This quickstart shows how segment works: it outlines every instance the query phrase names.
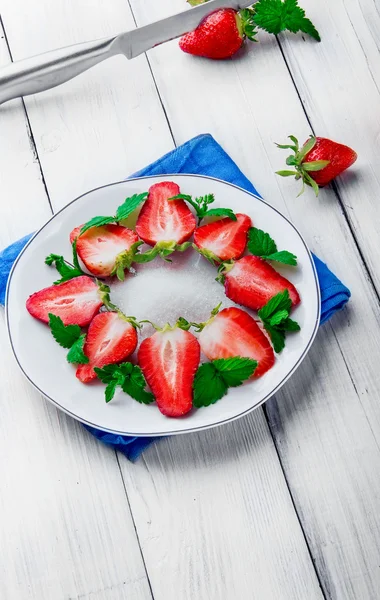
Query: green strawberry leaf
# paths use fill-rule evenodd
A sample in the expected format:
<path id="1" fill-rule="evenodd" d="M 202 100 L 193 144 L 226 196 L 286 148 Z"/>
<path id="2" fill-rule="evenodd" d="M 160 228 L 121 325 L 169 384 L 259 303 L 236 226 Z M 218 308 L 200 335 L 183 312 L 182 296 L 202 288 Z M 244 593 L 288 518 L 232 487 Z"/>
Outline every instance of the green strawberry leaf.
<path id="1" fill-rule="evenodd" d="M 147 199 L 149 193 L 145 192 L 140 194 L 135 194 L 127 199 L 117 208 L 115 220 L 119 222 L 127 218 L 141 203 Z"/>
<path id="2" fill-rule="evenodd" d="M 323 169 L 330 164 L 331 161 L 327 160 L 318 160 L 314 161 L 308 162 L 303 162 L 302 164 L 302 168 L 308 172 L 315 172 L 319 171 Z"/>
<path id="3" fill-rule="evenodd" d="M 285 177 L 295 176 L 297 175 L 297 171 L 287 170 L 279 170 L 281 171 L 276 171 L 275 173 L 280 176 Z"/>
<path id="4" fill-rule="evenodd" d="M 265 256 L 265 259 L 275 261 L 284 264 L 292 266 L 296 266 L 297 264 L 297 256 L 287 251 L 280 251 L 269 255 Z"/>
<path id="5" fill-rule="evenodd" d="M 311 21 L 306 17 L 305 12 L 302 8 L 298 6 L 297 0 L 261 0 L 255 4 L 255 12 L 254 21 L 257 26 L 268 32 L 276 35 L 285 30 L 288 30 L 294 33 L 301 31 L 309 35 L 318 41 L 321 40 L 320 35 Z"/>
<path id="6" fill-rule="evenodd" d="M 200 365 L 196 373 L 193 385 L 193 405 L 198 408 L 208 406 L 215 403 L 227 393 L 228 387 L 224 381 L 220 374 L 212 363 L 205 363 Z"/>
<path id="7" fill-rule="evenodd" d="M 235 214 L 232 210 L 233 209 L 223 208 L 216 208 L 212 209 L 209 209 L 204 213 L 203 218 L 205 217 L 216 216 L 229 217 L 232 221 L 237 221 L 237 218 Z"/>
<path id="8" fill-rule="evenodd" d="M 83 274 L 82 270 L 80 266 L 77 251 L 77 238 L 73 241 L 72 245 L 73 261 L 73 262 L 75 269 Z"/>
<path id="9" fill-rule="evenodd" d="M 212 361 L 212 363 L 221 376 L 223 380 L 228 387 L 236 387 L 242 385 L 243 382 L 251 377 L 258 365 L 258 362 L 249 358 L 235 357 L 224 359 L 219 359 Z"/>
<path id="10" fill-rule="evenodd" d="M 80 231 L 80 236 L 88 230 L 94 227 L 98 227 L 109 224 L 115 222 L 115 217 L 111 216 L 96 216 L 84 224 Z"/>
<path id="11" fill-rule="evenodd" d="M 68 349 L 72 347 L 75 342 L 80 338 L 81 334 L 81 328 L 77 325 L 65 325 L 60 317 L 53 314 L 49 312 L 49 324 L 51 332 L 54 338 L 58 344 L 64 348 Z"/>
<path id="12" fill-rule="evenodd" d="M 83 350 L 86 338 L 86 334 L 82 334 L 73 344 L 70 349 L 67 355 L 67 360 L 69 363 L 84 364 L 89 364 L 89 358 L 85 355 Z"/>
<path id="13" fill-rule="evenodd" d="M 291 300 L 289 294 L 289 292 L 286 288 L 284 291 L 277 294 L 271 298 L 265 306 L 258 311 L 258 315 L 262 321 L 266 321 L 271 317 L 278 311 L 286 310 L 289 314 L 291 307 Z"/>
<path id="14" fill-rule="evenodd" d="M 277 247 L 275 242 L 268 233 L 266 233 L 258 228 L 252 227 L 248 233 L 248 243 L 247 245 L 249 252 L 255 256 L 265 257 L 269 255 L 277 252 Z"/>

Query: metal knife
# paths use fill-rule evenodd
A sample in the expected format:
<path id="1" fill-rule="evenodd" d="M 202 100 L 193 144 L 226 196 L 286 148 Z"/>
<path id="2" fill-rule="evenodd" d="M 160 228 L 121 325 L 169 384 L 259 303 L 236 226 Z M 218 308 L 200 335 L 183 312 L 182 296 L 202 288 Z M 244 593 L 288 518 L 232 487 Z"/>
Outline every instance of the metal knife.
<path id="1" fill-rule="evenodd" d="M 255 0 L 210 0 L 210 1 L 170 17 L 116 36 L 66 47 L 12 63 L 0 70 L 0 104 L 17 97 L 33 94 L 55 87 L 71 79 L 106 59 L 119 54 L 125 55 L 127 59 L 131 59 L 156 46 L 165 42 L 176 38 L 196 28 L 201 21 L 209 14 L 221 8 L 232 8 L 238 10 L 252 5 Z"/>

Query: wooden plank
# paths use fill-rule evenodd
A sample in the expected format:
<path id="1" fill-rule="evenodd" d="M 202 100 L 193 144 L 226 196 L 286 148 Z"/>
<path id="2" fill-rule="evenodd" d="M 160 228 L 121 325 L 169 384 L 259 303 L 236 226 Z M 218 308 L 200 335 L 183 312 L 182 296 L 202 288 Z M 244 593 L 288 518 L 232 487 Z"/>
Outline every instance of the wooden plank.
<path id="1" fill-rule="evenodd" d="M 26 102 L 52 202 L 56 208 L 65 203 L 69 196 L 109 180 L 111 172 L 116 180 L 172 147 L 171 137 L 146 63 L 143 58 L 128 65 L 128 86 L 120 77 L 121 65 L 109 63 L 73 82 L 66 89 L 61 88 Z M 306 589 L 310 598 L 321 599 L 321 593 L 264 418 L 260 411 L 248 422 L 254 425 L 254 433 L 246 432 L 244 436 L 248 448 L 243 465 L 253 463 L 244 479 L 244 467 L 238 469 L 239 455 L 235 455 L 229 470 L 229 480 L 223 478 L 224 461 L 220 461 L 217 472 L 206 459 L 204 466 L 204 476 L 199 483 L 204 506 L 215 506 L 201 512 L 203 521 L 208 522 L 212 537 L 205 539 L 204 552 L 216 557 L 215 567 L 220 556 L 224 570 L 220 575 L 227 598 L 234 593 L 235 586 L 247 598 L 269 591 L 286 599 L 304 598 Z M 139 490 L 140 500 L 147 508 L 157 532 L 154 554 L 150 548 L 144 548 L 145 557 L 149 559 L 148 572 L 154 574 L 153 591 L 157 598 L 167 597 L 167 577 L 158 576 L 159 564 L 163 569 L 171 546 L 185 550 L 184 562 L 189 555 L 194 566 L 183 571 L 176 568 L 169 573 L 172 587 L 196 598 L 210 597 L 212 579 L 203 580 L 199 575 L 196 562 L 200 551 L 191 530 L 193 523 L 181 506 L 175 529 L 167 528 L 172 510 L 165 498 L 191 497 L 195 480 L 180 476 L 181 468 L 179 462 L 172 466 L 170 456 L 163 454 L 166 445 L 157 446 L 158 462 L 150 467 L 150 479 L 162 489 L 163 503 L 157 513 L 151 486 L 147 484 L 144 463 L 132 468 L 123 460 L 123 474 L 134 489 Z M 115 0 L 111 5 L 99 2 L 96 11 L 83 3 L 56 1 L 53 11 L 50 3 L 40 0 L 37 13 L 22 2 L 5 0 L 3 16 L 11 46 L 17 58 L 57 45 L 108 34 L 130 25 L 132 19 L 124 3 Z M 236 498 L 239 503 L 234 523 L 247 529 L 247 535 L 231 526 L 220 528 L 219 510 L 227 515 Z M 189 457 L 195 459 L 194 437 L 167 441 L 167 447 L 190 448 Z M 205 438 L 204 453 L 211 452 L 215 440 L 232 447 L 219 432 Z M 138 518 L 136 524 L 139 535 L 145 536 L 145 522 L 134 494 L 134 509 Z M 65 127 L 65 136 L 48 152 L 43 142 Z M 31 19 L 38 26 L 39 34 L 32 34 L 31 39 L 19 33 Z M 258 502 L 254 494 L 246 502 L 247 485 L 261 485 Z M 214 497 L 212 481 L 220 491 L 221 499 Z M 260 448 L 260 461 L 255 463 L 256 446 Z M 233 430 L 238 441 L 240 425 Z M 257 561 L 252 561 L 249 554 L 254 550 Z M 259 557 L 262 546 L 267 561 Z M 136 89 L 136 96 L 131 98 L 130 88 Z M 243 536 L 241 551 L 238 540 L 239 534 Z M 242 586 L 238 582 L 235 572 L 242 578 Z M 173 473 L 169 479 L 166 475 L 167 469 Z M 123 144 L 114 141 L 119 135 Z M 186 529 L 179 525 L 182 519 Z M 293 557 L 291 570 L 289 557 Z M 256 514 L 264 517 L 258 521 Z"/>
<path id="2" fill-rule="evenodd" d="M 289 133 L 296 133 L 305 140 L 310 130 L 276 41 L 262 34 L 262 44 L 249 46 L 233 61 L 216 63 L 183 55 L 173 42 L 149 52 L 150 61 L 175 139 L 179 143 L 198 132 L 209 131 L 222 143 L 268 201 L 290 216 L 300 228 L 309 244 L 342 278 L 354 292 L 350 306 L 319 333 L 310 358 L 268 409 L 271 426 L 296 505 L 327 597 L 351 599 L 378 597 L 380 542 L 377 526 L 380 488 L 377 473 L 380 466 L 379 442 L 380 432 L 378 393 L 379 318 L 378 303 L 333 190 L 325 189 L 317 200 L 310 193 L 296 200 L 296 186 L 292 182 L 275 178 L 272 173 L 282 167 L 284 156 L 272 142 L 284 140 Z M 299 55 L 301 43 L 304 61 L 302 77 L 310 77 L 307 56 L 314 65 L 313 73 L 323 73 L 324 82 L 320 89 L 327 90 L 338 81 L 347 87 L 351 71 L 344 70 L 344 80 L 331 64 L 327 77 L 324 56 L 319 55 L 318 65 L 311 55 L 324 49 L 312 42 L 304 43 L 289 35 L 287 46 Z M 171 2 L 150 3 L 133 0 L 132 5 L 139 25 L 177 9 Z M 360 144 L 366 145 L 365 156 L 370 156 L 375 128 L 369 116 L 358 105 L 356 120 L 361 122 Z M 334 133 L 333 122 L 336 116 L 331 95 L 324 105 L 324 117 Z M 349 121 L 343 123 L 343 97 L 339 106 L 340 137 L 349 136 L 354 129 Z M 334 25 L 334 36 L 331 30 L 329 54 L 334 55 L 337 18 Z M 372 194 L 368 194 L 373 200 L 380 194 L 379 185 L 371 178 Z M 377 239 L 371 226 L 367 243 L 375 244 Z M 313 102 L 315 82 L 309 87 L 308 102 Z M 334 5 L 323 3 L 327 20 Z M 362 81 L 360 97 L 366 93 L 366 81 Z M 154 459 L 147 453 L 147 469 Z M 176 82 L 174 94 L 171 80 Z"/>
<path id="3" fill-rule="evenodd" d="M 302 98 L 303 105 L 317 134 L 326 135 L 351 146 L 358 152 L 358 161 L 352 169 L 337 180 L 336 185 L 346 213 L 376 285 L 380 290 L 380 272 L 377 259 L 380 224 L 378 202 L 380 158 L 379 147 L 380 111 L 380 85 L 379 40 L 380 16 L 378 4 L 372 0 L 337 0 L 333 2 L 323 0 L 317 4 L 311 0 L 302 2 L 306 11 L 320 27 L 322 38 L 321 44 L 303 42 L 302 37 L 292 41 L 288 36 L 280 37 L 286 58 Z"/>
<path id="4" fill-rule="evenodd" d="M 151 598 L 149 587 L 115 454 L 98 443 L 76 422 L 62 414 L 40 397 L 22 376 L 9 347 L 3 310 L 0 319 L 1 356 L 0 367 L 2 410 L 0 425 L 2 445 L 0 456 L 1 485 L 0 494 L 0 597 L 4 599 L 21 600 L 36 598 L 40 600 L 67 599 L 116 600 L 128 597 L 143 600 Z M 52 215 L 22 103 L 18 99 L 0 110 L 0 184 L 2 196 L 0 248 L 37 227 Z M 0 34 L 0 65 L 6 64 L 9 58 L 2 30 Z"/>

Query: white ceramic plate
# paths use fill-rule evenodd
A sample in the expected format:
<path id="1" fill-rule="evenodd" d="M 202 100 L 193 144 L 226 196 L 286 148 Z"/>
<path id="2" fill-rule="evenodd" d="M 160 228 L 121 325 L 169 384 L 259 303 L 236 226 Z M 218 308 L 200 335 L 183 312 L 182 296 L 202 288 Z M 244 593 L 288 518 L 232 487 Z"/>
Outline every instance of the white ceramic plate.
<path id="1" fill-rule="evenodd" d="M 88 425 L 114 433 L 138 436 L 170 435 L 209 428 L 236 419 L 262 404 L 282 386 L 304 359 L 316 334 L 320 317 L 320 299 L 316 273 L 311 255 L 299 232 L 283 215 L 260 199 L 237 187 L 212 178 L 188 175 L 172 175 L 163 177 L 150 177 L 125 181 L 96 189 L 76 199 L 54 216 L 30 241 L 18 258 L 10 275 L 7 293 L 7 319 L 9 336 L 15 356 L 25 376 L 44 396 L 65 412 Z M 288 335 L 285 351 L 277 356 L 275 366 L 260 379 L 229 391 L 227 396 L 212 406 L 192 411 L 188 416 L 178 419 L 170 419 L 161 414 L 156 405 L 141 405 L 121 392 L 107 405 L 104 400 L 104 386 L 99 382 L 85 386 L 76 379 L 74 368 L 65 361 L 65 351 L 55 343 L 47 326 L 32 318 L 26 310 L 25 302 L 30 294 L 52 284 L 56 277 L 56 271 L 43 263 L 49 253 L 61 254 L 71 260 L 69 237 L 70 230 L 97 215 L 112 214 L 127 196 L 147 190 L 151 184 L 167 180 L 176 181 L 182 192 L 196 196 L 214 192 L 216 200 L 214 206 L 223 206 L 250 215 L 255 226 L 269 232 L 277 242 L 279 249 L 285 249 L 297 254 L 299 267 L 276 267 L 297 286 L 302 301 L 293 314 L 301 326 L 301 333 Z M 136 275 L 127 277 L 125 282 L 112 284 L 112 299 L 126 314 L 162 324 L 168 321 L 173 322 L 180 316 L 196 322 L 207 320 L 212 308 L 222 301 L 224 306 L 234 305 L 225 297 L 223 287 L 215 281 L 215 268 L 191 249 L 183 254 L 175 255 L 172 264 L 158 260 L 146 265 L 138 266 Z M 153 331 L 150 326 L 144 328 L 143 336 L 152 335 Z"/>

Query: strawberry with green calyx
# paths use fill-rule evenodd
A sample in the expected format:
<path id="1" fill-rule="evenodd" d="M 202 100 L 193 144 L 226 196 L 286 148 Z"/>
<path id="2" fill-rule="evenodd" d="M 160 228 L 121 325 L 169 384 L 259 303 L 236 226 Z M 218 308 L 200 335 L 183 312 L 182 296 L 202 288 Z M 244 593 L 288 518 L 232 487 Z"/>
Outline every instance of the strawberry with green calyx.
<path id="1" fill-rule="evenodd" d="M 293 253 L 286 251 L 278 251 L 276 243 L 269 234 L 257 228 L 252 227 L 248 233 L 248 250 L 252 255 L 260 257 L 264 259 L 273 261 L 292 266 L 297 266 L 297 258 Z"/>
<path id="2" fill-rule="evenodd" d="M 106 385 L 105 394 L 105 402 L 110 402 L 114 397 L 117 387 L 120 386 L 123 391 L 141 404 L 151 404 L 155 399 L 152 393 L 146 390 L 146 382 L 140 367 L 129 362 L 125 362 L 120 364 L 108 364 L 101 368 L 93 367 L 98 378 Z"/>
<path id="3" fill-rule="evenodd" d="M 304 11 L 298 4 L 297 0 L 260 0 L 251 8 L 244 9 L 238 12 L 233 9 L 221 9 L 214 12 L 204 19 L 194 31 L 183 36 L 179 43 L 180 47 L 184 52 L 213 59 L 222 59 L 231 57 L 238 51 L 246 38 L 256 42 L 255 36 L 258 28 L 276 35 L 286 30 L 296 33 L 301 31 L 320 41 L 320 36 L 313 24 L 306 16 Z M 191 5 L 202 4 L 206 0 L 188 0 Z"/>
<path id="4" fill-rule="evenodd" d="M 276 145 L 282 149 L 289 149 L 293 151 L 295 155 L 290 155 L 286 160 L 286 164 L 294 169 L 277 171 L 277 174 L 284 177 L 295 176 L 296 181 L 301 179 L 303 184 L 299 196 L 304 192 L 305 184 L 313 188 L 317 197 L 319 193 L 319 187 L 325 186 L 356 162 L 357 156 L 356 152 L 349 147 L 335 142 L 326 138 L 311 136 L 307 142 L 300 149 L 298 140 L 293 136 L 288 136 L 293 144 Z"/>
<path id="5" fill-rule="evenodd" d="M 189 331 L 190 325 L 187 321 L 181 319 L 173 326 L 166 324 L 162 329 L 152 324 L 157 330 L 152 336 L 143 340 L 138 351 L 138 363 L 142 370 L 144 376 L 156 399 L 159 410 L 168 417 L 179 417 L 185 415 L 191 410 L 193 403 L 193 383 L 200 359 L 200 346 L 195 336 Z"/>
<path id="6" fill-rule="evenodd" d="M 60 317 L 50 313 L 48 314 L 49 321 L 49 326 L 52 334 L 57 343 L 62 347 L 68 349 L 67 359 L 68 363 L 85 364 L 89 363 L 89 359 L 84 352 L 84 347 L 86 336 L 82 331 L 79 325 L 65 325 Z"/>
<path id="7" fill-rule="evenodd" d="M 208 321 L 198 324 L 192 324 L 200 332 L 199 341 L 202 351 L 209 360 L 225 359 L 240 356 L 252 359 L 258 363 L 253 375 L 256 378 L 262 376 L 275 364 L 274 354 L 270 342 L 257 323 L 247 312 L 237 307 L 225 308 L 219 312 L 220 304 L 212 312 Z"/>
<path id="8" fill-rule="evenodd" d="M 184 52 L 199 56 L 215 59 L 225 59 L 234 55 L 241 47 L 245 39 L 248 38 L 254 41 L 256 32 L 250 9 L 245 9 L 239 13 L 233 9 L 226 8 L 214 12 L 205 18 L 195 30 L 186 34 L 180 39 L 179 46 Z"/>
<path id="9" fill-rule="evenodd" d="M 247 255 L 236 261 L 228 261 L 223 263 L 218 269 L 219 273 L 217 280 L 224 285 L 226 296 L 238 304 L 242 305 L 253 310 L 258 310 L 264 307 L 265 305 L 274 295 L 287 289 L 289 293 L 293 306 L 295 306 L 301 301 L 298 292 L 293 284 L 279 273 L 268 263 L 260 257 Z"/>
<path id="10" fill-rule="evenodd" d="M 147 198 L 139 214 L 136 225 L 136 233 L 148 245 L 153 246 L 152 250 L 136 257 L 135 262 L 143 263 L 152 260 L 157 256 L 164 258 L 176 251 L 185 251 L 191 244 L 187 242 L 194 232 L 196 225 L 196 219 L 182 198 L 171 199 L 180 195 L 180 188 L 176 183 L 166 181 L 155 184 L 150 187 Z"/>
<path id="11" fill-rule="evenodd" d="M 287 289 L 271 298 L 265 306 L 258 311 L 258 315 L 270 337 L 275 351 L 278 353 L 282 351 L 285 345 L 285 336 L 287 332 L 295 332 L 300 330 L 300 326 L 296 321 L 292 320 L 289 316 L 292 306 L 292 302 Z"/>

